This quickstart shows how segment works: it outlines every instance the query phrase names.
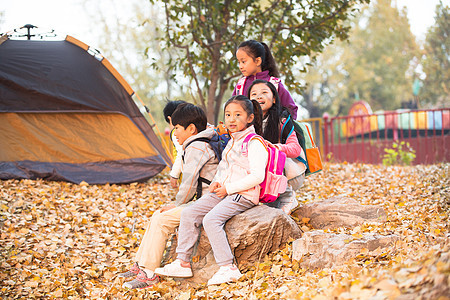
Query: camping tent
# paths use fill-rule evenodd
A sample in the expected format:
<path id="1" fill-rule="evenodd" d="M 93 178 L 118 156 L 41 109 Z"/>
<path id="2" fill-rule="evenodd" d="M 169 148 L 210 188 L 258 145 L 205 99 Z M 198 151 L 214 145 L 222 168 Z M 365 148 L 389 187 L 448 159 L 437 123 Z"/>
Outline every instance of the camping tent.
<path id="1" fill-rule="evenodd" d="M 77 183 L 83 181 L 94 184 L 142 182 L 152 177 L 172 163 L 153 130 L 147 118 L 144 106 L 135 101 L 137 96 L 123 78 L 99 52 L 92 50 L 89 46 L 70 36 L 61 41 L 49 40 L 13 40 L 3 36 L 0 44 L 0 179 L 33 179 L 42 178 L 48 180 L 67 181 Z"/>

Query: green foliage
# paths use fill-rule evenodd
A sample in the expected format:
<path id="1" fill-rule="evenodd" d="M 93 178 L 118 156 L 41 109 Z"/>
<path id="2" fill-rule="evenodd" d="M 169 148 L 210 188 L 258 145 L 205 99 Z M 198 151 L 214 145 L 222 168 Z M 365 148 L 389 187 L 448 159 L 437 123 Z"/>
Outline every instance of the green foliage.
<path id="1" fill-rule="evenodd" d="M 430 28 L 427 34 L 424 49 L 423 70 L 426 74 L 422 95 L 419 94 L 422 103 L 429 103 L 428 107 L 444 107 L 450 103 L 450 58 L 450 9 L 448 5 L 443 5 L 442 2 L 436 6 L 436 24 Z"/>
<path id="2" fill-rule="evenodd" d="M 408 142 L 401 141 L 400 143 L 396 142 L 393 143 L 392 148 L 384 148 L 385 153 L 382 161 L 384 166 L 401 165 L 411 165 L 414 160 L 416 156 L 415 151 Z"/>
<path id="3" fill-rule="evenodd" d="M 315 116 L 322 116 L 323 112 L 328 111 L 331 115 L 347 114 L 349 108 L 356 100 L 364 100 L 369 103 L 374 110 L 387 110 L 399 108 L 403 100 L 408 100 L 412 98 L 412 86 L 415 74 L 412 70 L 415 60 L 420 54 L 408 22 L 406 11 L 400 11 L 394 6 L 391 0 L 377 0 L 362 9 L 362 13 L 355 18 L 349 20 L 352 27 L 348 41 L 341 42 L 337 41 L 334 45 L 327 47 L 323 53 L 313 62 L 313 66 L 308 72 L 302 76 L 309 85 L 304 94 L 305 105 L 311 113 L 316 111 Z"/>
<path id="4" fill-rule="evenodd" d="M 307 56 L 312 57 L 323 50 L 326 44 L 337 38 L 344 40 L 348 37 L 349 26 L 344 24 L 355 5 L 369 2 L 369 0 L 317 0 L 305 1 L 277 0 L 255 1 L 250 0 L 238 1 L 192 1 L 176 0 L 164 1 L 150 0 L 151 3 L 162 3 L 166 12 L 165 35 L 160 41 L 163 49 L 179 48 L 183 52 L 167 64 L 175 70 L 180 70 L 190 81 L 197 103 L 206 108 L 208 119 L 212 124 L 216 121 L 223 99 L 240 75 L 236 62 L 233 57 L 238 45 L 243 41 L 249 39 L 256 39 L 267 43 L 276 59 L 281 72 L 285 77 L 284 81 L 290 91 L 299 93 L 303 88 L 296 79 L 299 73 L 306 70 L 301 63 L 301 58 Z"/>

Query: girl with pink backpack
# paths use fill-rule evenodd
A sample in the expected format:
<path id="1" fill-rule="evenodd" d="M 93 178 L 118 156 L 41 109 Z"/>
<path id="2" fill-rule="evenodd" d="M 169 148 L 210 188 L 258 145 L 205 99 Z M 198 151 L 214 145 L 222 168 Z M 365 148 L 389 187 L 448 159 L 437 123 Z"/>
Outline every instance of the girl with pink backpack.
<path id="1" fill-rule="evenodd" d="M 238 95 L 230 98 L 226 103 L 224 108 L 225 124 L 231 136 L 230 140 L 222 153 L 222 159 L 219 164 L 216 174 L 209 188 L 210 193 L 203 196 L 190 206 L 185 208 L 182 212 L 178 235 L 177 260 L 161 268 L 157 268 L 154 272 L 160 275 L 174 277 L 189 277 L 193 275 L 189 262 L 200 233 L 201 226 L 203 226 L 210 242 L 216 262 L 221 267 L 216 274 L 208 281 L 208 285 L 219 284 L 239 279 L 242 275 L 237 267 L 233 262 L 234 258 L 225 233 L 224 224 L 232 217 L 258 205 L 261 191 L 260 185 L 265 179 L 269 155 L 266 142 L 259 136 L 253 136 L 257 133 L 261 133 L 262 121 L 261 107 L 256 100 L 251 101 L 246 96 Z"/>

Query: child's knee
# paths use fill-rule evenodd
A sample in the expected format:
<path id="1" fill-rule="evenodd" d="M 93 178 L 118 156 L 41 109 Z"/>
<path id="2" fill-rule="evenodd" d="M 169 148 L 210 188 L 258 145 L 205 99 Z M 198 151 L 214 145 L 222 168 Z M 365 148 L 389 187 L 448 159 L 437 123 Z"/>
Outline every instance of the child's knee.
<path id="1" fill-rule="evenodd" d="M 202 224 L 206 231 L 209 228 L 214 227 L 220 225 L 221 221 L 213 214 L 207 213 L 203 219 Z"/>
<path id="2" fill-rule="evenodd" d="M 181 213 L 181 219 L 187 220 L 191 220 L 195 219 L 195 218 L 197 214 L 192 208 L 192 206 L 187 206 L 189 207 L 184 208 Z"/>
<path id="3" fill-rule="evenodd" d="M 202 221 L 202 224 L 205 229 L 206 231 L 207 229 L 207 228 L 211 226 L 213 220 L 210 216 L 210 214 L 206 214 Z"/>

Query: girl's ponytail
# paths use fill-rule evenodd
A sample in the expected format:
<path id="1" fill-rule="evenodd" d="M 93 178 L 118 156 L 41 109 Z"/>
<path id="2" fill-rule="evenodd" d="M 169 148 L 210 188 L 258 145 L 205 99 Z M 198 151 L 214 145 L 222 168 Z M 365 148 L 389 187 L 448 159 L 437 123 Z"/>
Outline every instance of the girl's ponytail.
<path id="1" fill-rule="evenodd" d="M 254 114 L 254 119 L 253 123 L 254 125 L 255 131 L 258 135 L 262 135 L 262 124 L 263 118 L 262 109 L 260 105 L 257 100 L 249 100 L 252 102 Z"/>
<path id="2" fill-rule="evenodd" d="M 275 77 L 279 78 L 280 74 L 274 58 L 269 48 L 264 42 L 259 42 L 263 45 L 265 53 L 265 57 L 263 60 L 262 66 L 261 66 L 263 71 L 267 70 L 269 71 L 269 75 Z"/>

